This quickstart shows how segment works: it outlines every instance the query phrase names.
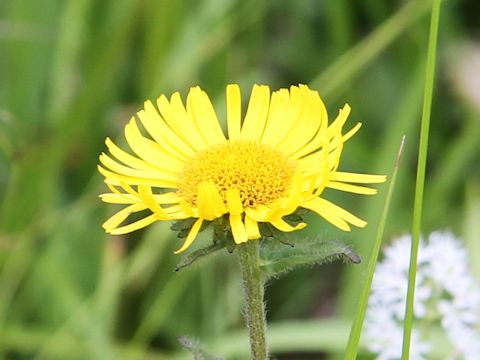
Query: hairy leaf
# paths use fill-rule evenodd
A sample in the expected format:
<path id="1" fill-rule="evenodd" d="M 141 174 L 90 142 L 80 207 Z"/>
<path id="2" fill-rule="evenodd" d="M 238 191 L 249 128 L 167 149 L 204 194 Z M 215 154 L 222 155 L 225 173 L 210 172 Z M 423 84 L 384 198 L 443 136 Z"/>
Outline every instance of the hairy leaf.
<path id="1" fill-rule="evenodd" d="M 222 242 L 216 242 L 211 245 L 197 250 L 183 257 L 179 262 L 175 270 L 178 271 L 184 268 L 189 266 L 199 259 L 209 255 L 225 247 L 225 244 Z"/>
<path id="2" fill-rule="evenodd" d="M 357 264 L 361 262 L 360 257 L 349 247 L 338 241 L 318 239 L 309 239 L 298 242 L 296 241 L 293 246 L 284 239 L 280 239 L 281 245 L 276 242 L 272 242 L 261 249 L 261 268 L 267 276 L 276 276 L 290 271 L 299 266 L 320 265 L 337 260 L 342 260 Z"/>

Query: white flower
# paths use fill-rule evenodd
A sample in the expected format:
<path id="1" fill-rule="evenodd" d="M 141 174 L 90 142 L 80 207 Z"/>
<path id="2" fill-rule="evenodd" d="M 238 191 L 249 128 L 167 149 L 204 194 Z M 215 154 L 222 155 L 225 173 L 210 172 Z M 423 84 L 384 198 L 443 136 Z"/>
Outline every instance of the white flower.
<path id="1" fill-rule="evenodd" d="M 425 326 L 417 326 L 423 321 L 429 324 L 435 319 L 443 328 L 452 346 L 452 352 L 448 358 L 472 360 L 479 359 L 480 349 L 480 286 L 468 272 L 468 254 L 460 242 L 450 232 L 435 232 L 430 234 L 427 244 L 421 240 L 419 248 L 414 310 L 415 319 L 411 342 L 411 359 L 423 359 L 427 357 L 432 346 L 423 337 L 420 329 L 425 330 Z M 365 333 L 369 350 L 377 354 L 377 359 L 392 360 L 400 358 L 403 338 L 403 323 L 408 282 L 408 275 L 411 240 L 410 236 L 402 236 L 384 250 L 384 258 L 378 265 L 374 276 L 365 325 Z"/>

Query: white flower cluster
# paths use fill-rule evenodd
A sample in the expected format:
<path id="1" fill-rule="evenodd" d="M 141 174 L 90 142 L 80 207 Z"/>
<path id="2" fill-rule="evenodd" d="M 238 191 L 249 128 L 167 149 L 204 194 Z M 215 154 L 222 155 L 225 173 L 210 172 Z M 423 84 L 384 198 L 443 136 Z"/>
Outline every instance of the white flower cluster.
<path id="1" fill-rule="evenodd" d="M 480 286 L 470 274 L 468 268 L 468 255 L 461 242 L 448 232 L 435 232 L 429 235 L 428 242 L 421 241 L 419 248 L 414 310 L 415 319 L 411 342 L 410 360 L 426 359 L 432 347 L 419 329 L 425 330 L 425 325 L 437 321 L 443 328 L 452 348 L 450 359 L 480 360 Z M 403 326 L 407 289 L 411 236 L 403 236 L 392 243 L 384 252 L 384 260 L 379 262 L 374 276 L 365 325 L 365 334 L 369 350 L 377 354 L 379 360 L 392 360 L 401 358 Z"/>

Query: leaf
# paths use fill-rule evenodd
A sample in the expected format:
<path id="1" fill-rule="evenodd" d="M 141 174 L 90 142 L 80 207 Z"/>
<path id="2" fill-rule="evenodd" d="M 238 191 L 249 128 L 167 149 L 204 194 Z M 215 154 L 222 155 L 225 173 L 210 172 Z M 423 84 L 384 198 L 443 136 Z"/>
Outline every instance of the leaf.
<path id="1" fill-rule="evenodd" d="M 348 261 L 354 264 L 359 264 L 361 261 L 360 257 L 349 247 L 338 241 L 318 239 L 305 239 L 296 241 L 293 247 L 282 238 L 280 246 L 278 241 L 271 241 L 269 245 L 263 247 L 260 253 L 261 261 L 260 266 L 263 272 L 269 277 L 276 276 L 290 271 L 297 267 L 313 265 L 320 265 L 337 260 L 341 260 Z"/>
<path id="2" fill-rule="evenodd" d="M 196 250 L 182 258 L 177 265 L 175 271 L 178 271 L 184 268 L 189 266 L 201 258 L 209 255 L 225 247 L 225 244 L 222 242 L 215 242 L 213 244 L 203 248 Z"/>

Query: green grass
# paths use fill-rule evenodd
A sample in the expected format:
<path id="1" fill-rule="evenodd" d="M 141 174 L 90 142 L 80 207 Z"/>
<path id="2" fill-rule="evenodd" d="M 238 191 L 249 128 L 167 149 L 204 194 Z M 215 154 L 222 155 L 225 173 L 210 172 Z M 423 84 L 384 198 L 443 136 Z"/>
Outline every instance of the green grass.
<path id="1" fill-rule="evenodd" d="M 166 224 L 157 224 L 144 231 L 120 237 L 105 236 L 100 224 L 116 209 L 101 203 L 96 196 L 106 190 L 96 168 L 106 135 L 120 140 L 123 126 L 145 100 L 200 84 L 222 110 L 225 83 L 238 82 L 247 94 L 252 83 L 268 83 L 272 88 L 307 82 L 324 96 L 331 119 L 347 101 L 353 108 L 349 125 L 361 120 L 363 128 L 346 146 L 341 170 L 388 174 L 403 133 L 407 139 L 385 229 L 384 241 L 411 230 L 419 129 L 422 106 L 430 1 L 389 2 L 370 0 L 359 4 L 349 1 L 279 1 L 65 0 L 5 0 L 0 3 L 0 359 L 162 359 L 189 358 L 176 341 L 180 335 L 193 335 L 212 354 L 247 360 L 248 343 L 241 321 L 241 288 L 237 264 L 226 251 L 178 273 L 174 272 L 177 259 L 172 253 L 181 244 Z M 370 222 L 368 228 L 346 234 L 313 217 L 304 233 L 340 239 L 353 246 L 365 260 L 358 266 L 335 264 L 293 272 L 267 284 L 267 298 L 271 349 L 275 355 L 295 354 L 299 360 L 302 352 L 342 357 L 359 298 L 388 186 L 380 185 L 380 196 L 364 198 L 331 192 L 325 195 Z M 479 109 L 455 91 L 449 69 L 453 66 L 447 55 L 452 44 L 475 38 L 477 4 L 473 1 L 444 1 L 438 41 L 438 69 L 434 92 L 421 232 L 448 227 L 465 238 L 474 265 L 480 263 L 478 248 L 479 168 Z M 360 338 L 359 358 L 369 358 Z M 436 357 L 442 359 L 442 346 L 437 347 Z M 199 242 L 208 243 L 207 234 Z"/>
<path id="2" fill-rule="evenodd" d="M 359 344 L 361 336 L 364 321 L 368 305 L 368 300 L 371 289 L 374 274 L 382 243 L 390 205 L 395 186 L 396 180 L 398 173 L 403 150 L 405 143 L 405 135 L 401 141 L 392 173 L 390 177 L 389 186 L 377 231 L 373 247 L 368 259 L 367 271 L 362 289 L 355 316 L 350 333 L 345 353 L 345 359 L 348 360 L 357 358 Z"/>
<path id="3" fill-rule="evenodd" d="M 413 212 L 412 237 L 409 272 L 409 277 L 405 315 L 402 352 L 402 360 L 407 360 L 409 359 L 414 313 L 414 299 L 419 246 L 422 227 L 423 200 L 424 194 L 428 145 L 434 81 L 436 65 L 438 27 L 439 29 L 441 0 L 437 0 L 433 2 L 431 14 L 431 21 L 428 45 L 427 61 L 424 92 L 424 100 L 423 105 L 418 156 L 417 174 L 415 185 L 415 195 Z"/>

